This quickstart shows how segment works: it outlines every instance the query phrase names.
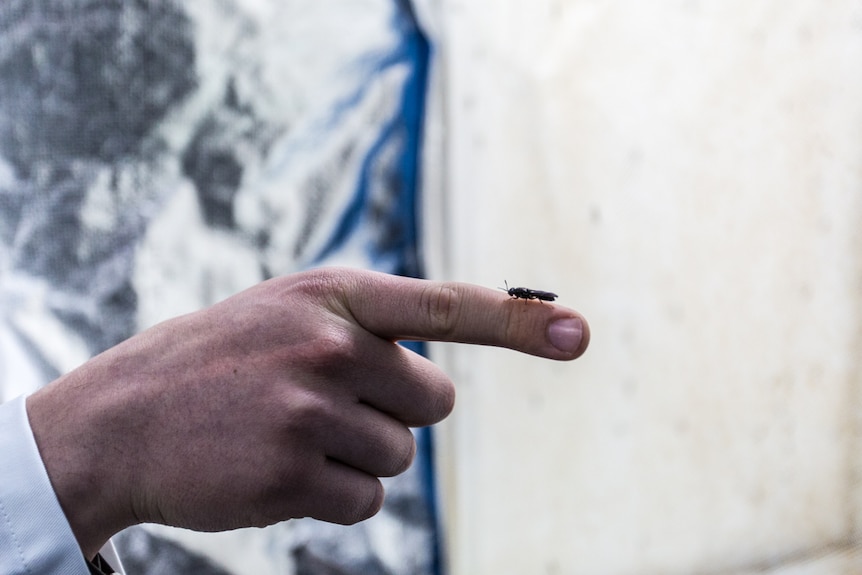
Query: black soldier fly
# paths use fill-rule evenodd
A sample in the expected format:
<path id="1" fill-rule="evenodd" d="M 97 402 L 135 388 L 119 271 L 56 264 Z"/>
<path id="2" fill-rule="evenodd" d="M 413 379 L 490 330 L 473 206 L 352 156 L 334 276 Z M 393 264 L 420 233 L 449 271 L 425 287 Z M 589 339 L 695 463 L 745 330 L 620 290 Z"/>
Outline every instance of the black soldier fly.
<path id="1" fill-rule="evenodd" d="M 539 300 L 540 303 L 545 301 L 552 302 L 559 296 L 555 293 L 521 287 L 515 287 L 509 288 L 507 281 L 503 280 L 506 286 L 505 288 L 498 288 L 504 291 L 510 296 L 515 299 L 524 299 L 526 304 L 526 300 Z"/>

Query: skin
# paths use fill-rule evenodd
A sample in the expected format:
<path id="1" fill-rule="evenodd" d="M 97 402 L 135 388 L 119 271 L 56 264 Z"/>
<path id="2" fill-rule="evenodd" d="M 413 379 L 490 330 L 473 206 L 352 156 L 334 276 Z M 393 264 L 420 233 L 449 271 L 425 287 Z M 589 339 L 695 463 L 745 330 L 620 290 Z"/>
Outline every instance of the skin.
<path id="1" fill-rule="evenodd" d="M 207 309 L 164 322 L 107 351 L 27 398 L 27 408 L 31 426 L 53 487 L 85 556 L 92 558 L 111 536 L 129 526 L 149 521 L 207 532 L 268 525 L 292 518 L 309 517 L 348 525 L 375 515 L 385 497 L 379 478 L 399 474 L 410 466 L 417 447 L 409 428 L 434 424 L 449 415 L 456 393 L 450 379 L 432 362 L 395 344 L 399 340 L 432 340 L 499 346 L 554 360 L 572 360 L 584 353 L 589 341 L 588 325 L 578 313 L 559 305 L 517 302 L 498 290 L 466 284 L 411 279 L 365 271 L 329 268 L 278 278 L 260 284 Z"/>

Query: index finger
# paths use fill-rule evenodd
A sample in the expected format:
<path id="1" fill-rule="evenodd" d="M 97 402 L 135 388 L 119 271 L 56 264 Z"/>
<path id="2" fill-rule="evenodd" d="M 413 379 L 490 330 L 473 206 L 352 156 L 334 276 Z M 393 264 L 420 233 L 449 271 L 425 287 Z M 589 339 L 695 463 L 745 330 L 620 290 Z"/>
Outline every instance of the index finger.
<path id="1" fill-rule="evenodd" d="M 572 360 L 584 354 L 590 338 L 589 326 L 583 317 L 575 311 L 555 304 L 535 301 L 514 300 L 504 292 L 467 283 L 423 280 L 372 272 L 358 272 L 343 286 L 343 304 L 358 324 L 370 332 L 387 339 L 408 340 L 447 341 L 504 347 L 542 357 L 558 360 Z"/>

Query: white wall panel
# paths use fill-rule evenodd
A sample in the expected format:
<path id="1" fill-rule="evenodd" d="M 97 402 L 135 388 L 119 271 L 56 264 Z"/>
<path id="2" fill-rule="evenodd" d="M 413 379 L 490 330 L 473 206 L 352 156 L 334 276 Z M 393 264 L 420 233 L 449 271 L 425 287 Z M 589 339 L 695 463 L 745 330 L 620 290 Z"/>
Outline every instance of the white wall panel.
<path id="1" fill-rule="evenodd" d="M 862 5 L 853 0 L 579 1 L 444 0 L 442 9 L 442 106 L 446 153 L 442 196 L 429 189 L 431 275 L 494 286 L 507 282 L 560 293 L 559 303 L 581 310 L 591 322 L 591 350 L 574 364 L 555 364 L 494 349 L 437 346 L 436 354 L 460 385 L 456 412 L 439 432 L 449 554 L 453 574 L 660 573 L 724 573 L 803 558 L 855 540 L 859 468 L 860 354 L 862 347 Z M 854 553 L 843 563 L 861 568 Z"/>

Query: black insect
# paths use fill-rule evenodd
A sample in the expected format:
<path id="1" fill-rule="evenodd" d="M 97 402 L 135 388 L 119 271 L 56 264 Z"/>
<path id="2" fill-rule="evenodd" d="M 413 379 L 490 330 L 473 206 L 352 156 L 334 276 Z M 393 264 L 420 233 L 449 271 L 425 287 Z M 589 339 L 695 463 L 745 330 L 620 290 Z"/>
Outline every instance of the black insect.
<path id="1" fill-rule="evenodd" d="M 515 299 L 524 299 L 526 304 L 527 300 L 534 300 L 553 302 L 558 296 L 557 294 L 550 292 L 538 290 L 534 290 L 522 287 L 508 287 L 507 281 L 504 280 L 506 287 L 500 289 L 507 292 L 509 296 Z"/>

